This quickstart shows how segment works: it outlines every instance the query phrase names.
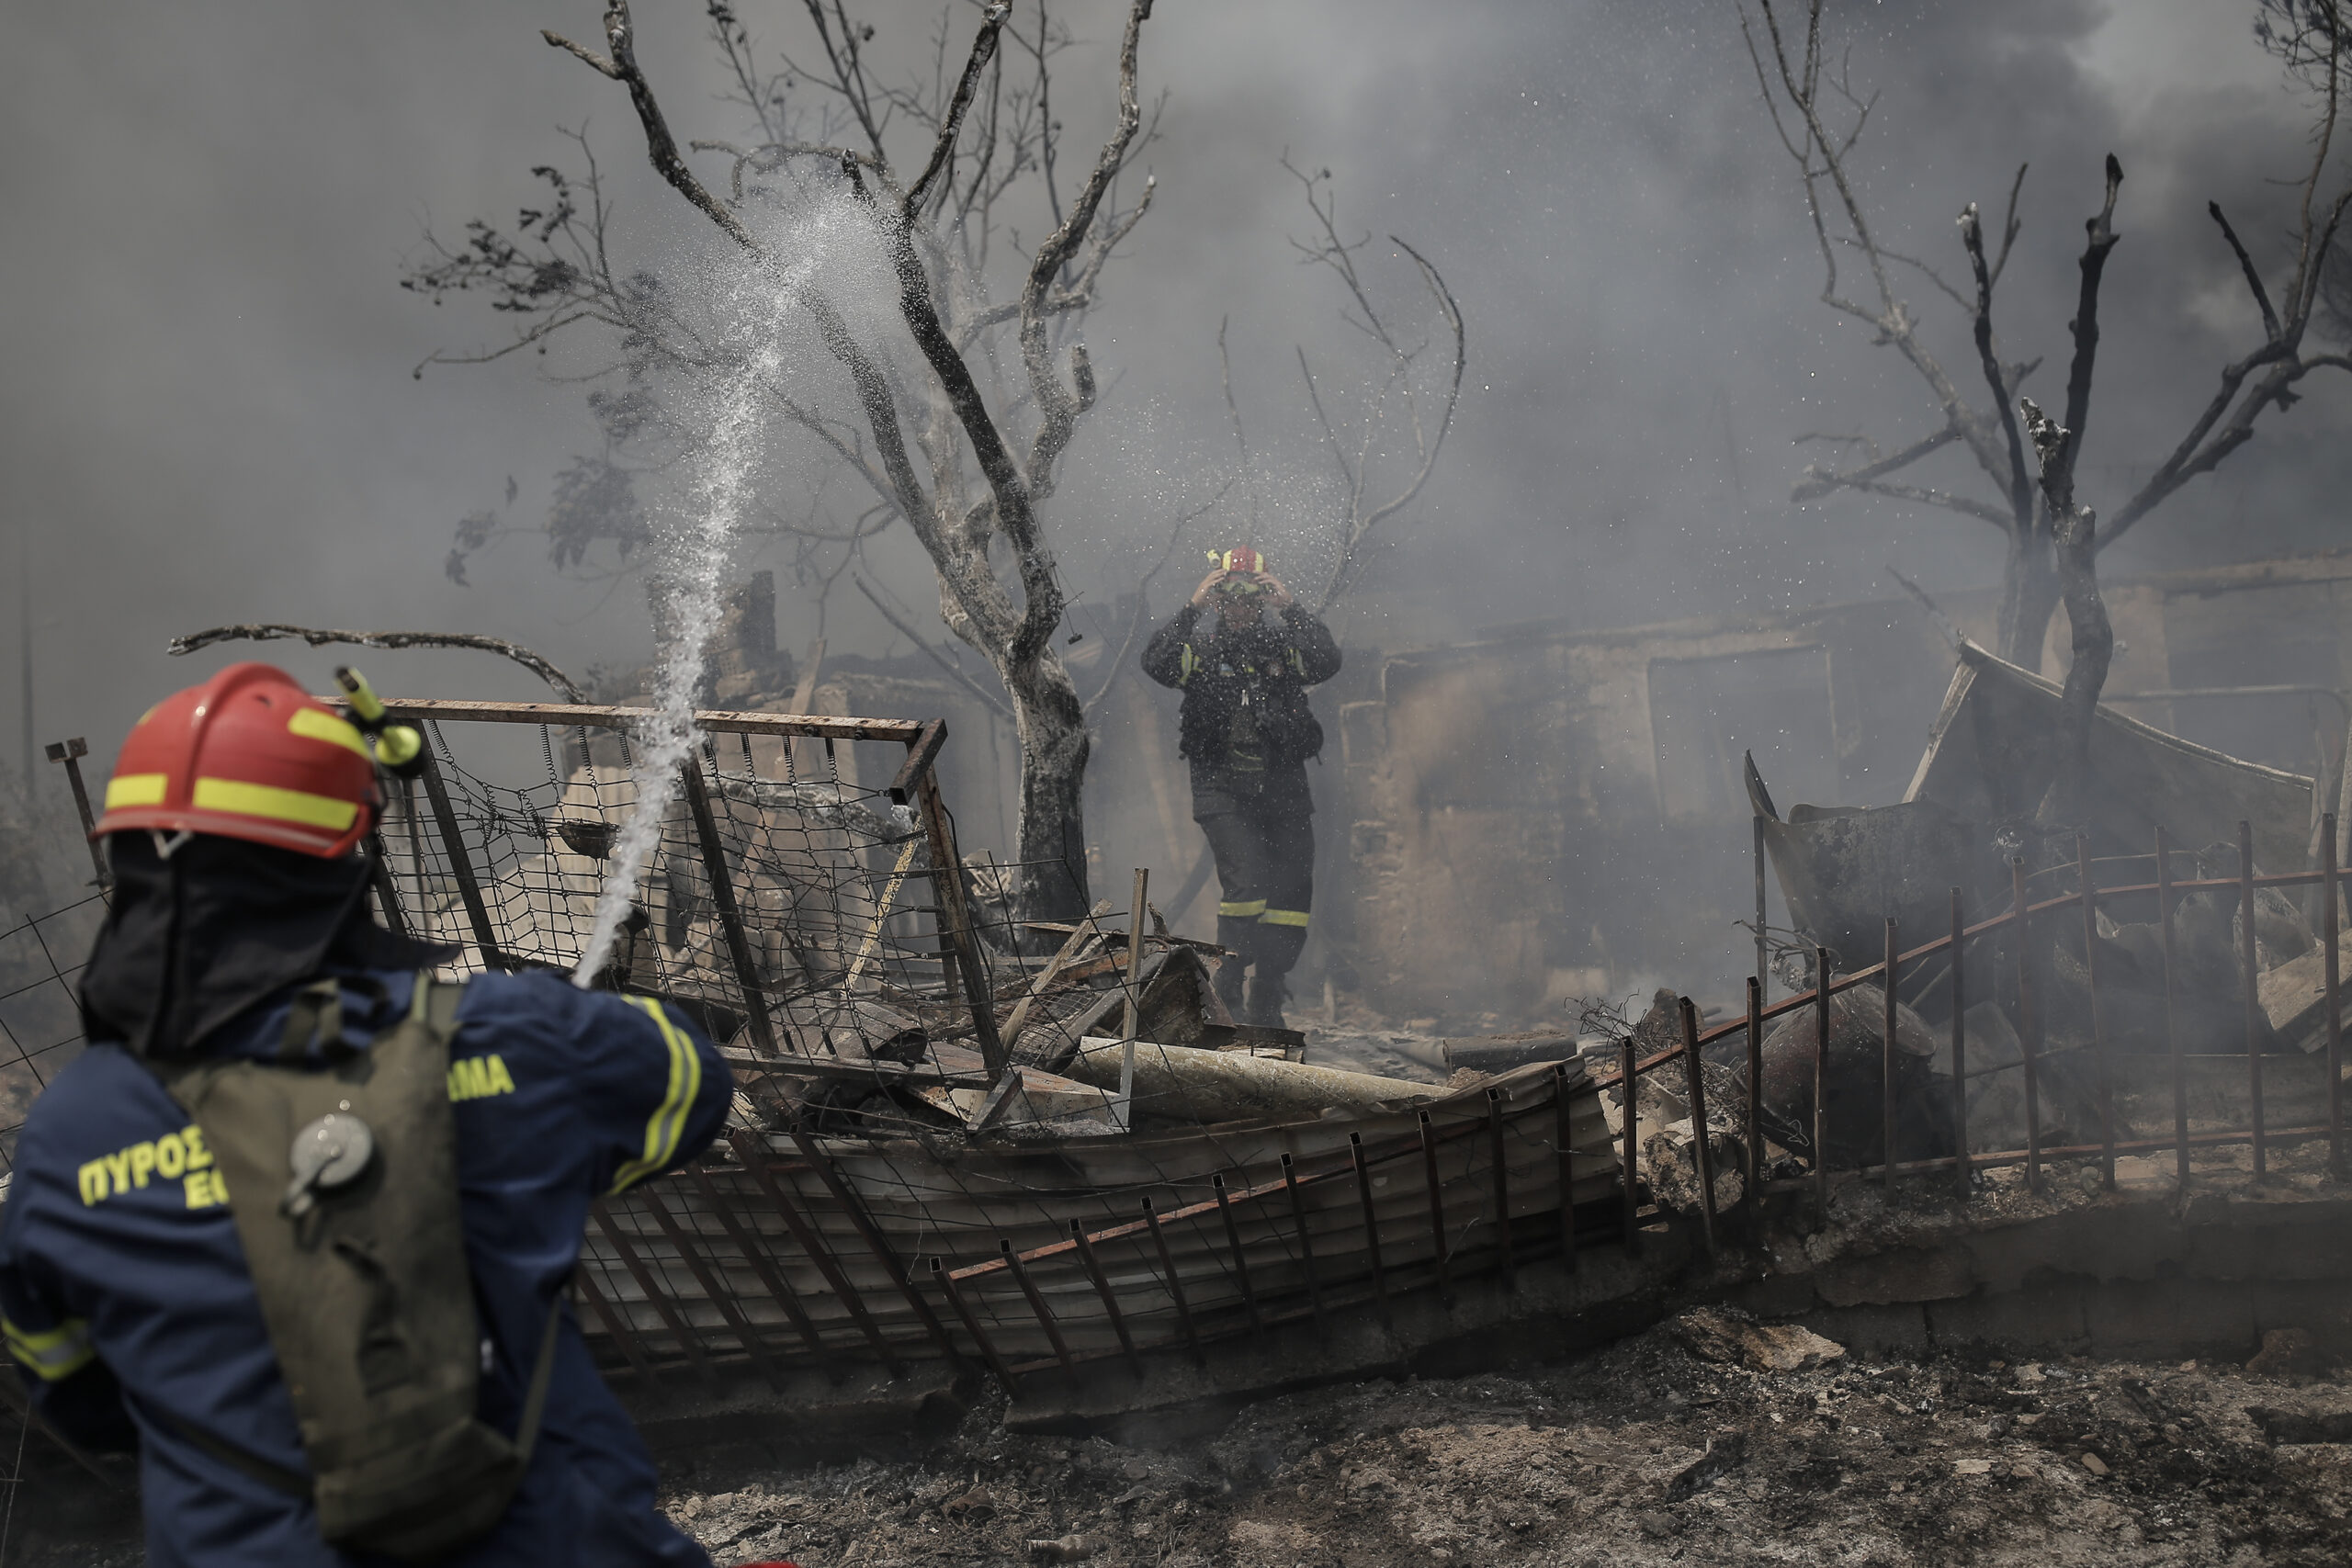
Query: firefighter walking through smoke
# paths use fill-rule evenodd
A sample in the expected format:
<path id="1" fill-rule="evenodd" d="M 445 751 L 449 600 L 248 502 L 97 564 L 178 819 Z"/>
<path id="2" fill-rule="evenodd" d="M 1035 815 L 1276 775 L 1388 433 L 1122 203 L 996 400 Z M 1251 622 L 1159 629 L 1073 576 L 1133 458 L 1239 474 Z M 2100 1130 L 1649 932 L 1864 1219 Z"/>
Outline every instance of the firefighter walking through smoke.
<path id="1" fill-rule="evenodd" d="M 431 976 L 439 953 L 387 931 L 369 918 L 364 841 L 382 806 L 377 767 L 413 761 L 420 747 L 347 672 L 356 726 L 265 664 L 242 663 L 156 705 L 130 732 L 107 790 L 105 818 L 117 889 L 80 984 L 90 1046 L 48 1086 L 27 1119 L 0 1226 L 0 1303 L 6 1343 L 44 1418 L 87 1447 L 139 1450 L 150 1564 L 707 1564 L 708 1557 L 660 1515 L 650 1458 L 594 1368 L 567 1298 L 592 1202 L 690 1160 L 718 1132 L 732 1093 L 729 1071 L 695 1027 L 653 998 L 583 992 L 555 973 L 482 974 L 458 986 Z"/>
<path id="2" fill-rule="evenodd" d="M 1194 818 L 1207 837 L 1220 885 L 1218 942 L 1237 954 L 1217 968 L 1216 989 L 1235 1016 L 1250 1024 L 1282 1026 L 1287 976 L 1306 943 L 1311 909 L 1314 851 L 1311 800 L 1304 763 L 1320 753 L 1323 737 L 1305 692 L 1338 673 L 1341 657 L 1327 626 L 1299 604 L 1257 550 L 1238 547 L 1226 552 L 1171 621 L 1156 631 L 1143 656 L 1143 670 L 1155 682 L 1182 690 L 1180 751 L 1189 761 Z M 1215 629 L 1201 631 L 1204 611 L 1216 611 Z"/>

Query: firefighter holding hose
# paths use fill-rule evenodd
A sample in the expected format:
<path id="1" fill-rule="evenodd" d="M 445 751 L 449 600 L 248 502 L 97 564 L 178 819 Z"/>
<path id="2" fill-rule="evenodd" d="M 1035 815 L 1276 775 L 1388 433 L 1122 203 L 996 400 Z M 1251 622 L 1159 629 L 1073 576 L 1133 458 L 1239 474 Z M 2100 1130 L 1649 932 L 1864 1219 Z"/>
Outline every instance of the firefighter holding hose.
<path id="1" fill-rule="evenodd" d="M 438 953 L 385 931 L 368 916 L 364 844 L 383 806 L 378 769 L 413 763 L 419 746 L 351 675 L 348 716 L 310 697 L 281 670 L 243 662 L 156 705 L 125 740 L 96 831 L 108 840 L 117 889 L 79 986 L 89 1047 L 46 1087 L 22 1130 L 0 1232 L 0 1306 L 7 1348 L 45 1420 L 83 1446 L 138 1450 L 151 1564 L 707 1564 L 707 1555 L 660 1515 L 649 1456 L 594 1367 L 568 1299 L 591 1203 L 691 1160 L 718 1131 L 732 1091 L 729 1069 L 693 1024 L 654 998 L 582 991 L 550 971 L 435 979 Z"/>
<path id="2" fill-rule="evenodd" d="M 1228 1010 L 1248 1024 L 1281 1027 L 1289 975 L 1306 941 L 1312 899 L 1314 851 L 1312 803 L 1304 763 L 1320 753 L 1323 733 L 1308 705 L 1306 689 L 1331 679 L 1340 669 L 1340 650 L 1325 623 L 1300 605 L 1257 550 L 1242 546 L 1211 557 L 1217 563 L 1174 617 L 1154 633 L 1142 660 L 1150 679 L 1182 691 L 1179 748 L 1190 765 L 1193 816 L 1206 835 L 1220 885 L 1217 942 L 1234 953 L 1216 969 L 1216 987 Z M 1216 615 L 1212 628 L 1201 625 L 1208 610 Z"/>

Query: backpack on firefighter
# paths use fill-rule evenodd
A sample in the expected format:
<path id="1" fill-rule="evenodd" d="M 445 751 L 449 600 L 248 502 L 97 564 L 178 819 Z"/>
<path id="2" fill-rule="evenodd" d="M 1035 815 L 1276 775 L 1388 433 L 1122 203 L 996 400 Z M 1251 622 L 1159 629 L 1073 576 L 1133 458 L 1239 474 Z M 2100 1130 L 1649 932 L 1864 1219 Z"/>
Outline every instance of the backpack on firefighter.
<path id="1" fill-rule="evenodd" d="M 407 1017 L 363 1050 L 342 1043 L 340 981 L 322 979 L 298 993 L 275 1061 L 161 1061 L 149 1064 L 199 1128 L 226 1195 L 264 1318 L 298 1417 L 311 1476 L 300 1476 L 201 1430 L 183 1428 L 187 1440 L 251 1478 L 313 1503 L 322 1536 L 334 1547 L 426 1562 L 489 1531 L 502 1517 L 528 1464 L 552 1371 L 559 1312 L 552 1306 L 538 1344 L 519 1427 L 512 1440 L 477 1417 L 478 1382 L 490 1347 L 480 1332 L 463 1247 L 454 1117 L 448 1095 L 449 1046 L 462 988 L 419 975 Z"/>

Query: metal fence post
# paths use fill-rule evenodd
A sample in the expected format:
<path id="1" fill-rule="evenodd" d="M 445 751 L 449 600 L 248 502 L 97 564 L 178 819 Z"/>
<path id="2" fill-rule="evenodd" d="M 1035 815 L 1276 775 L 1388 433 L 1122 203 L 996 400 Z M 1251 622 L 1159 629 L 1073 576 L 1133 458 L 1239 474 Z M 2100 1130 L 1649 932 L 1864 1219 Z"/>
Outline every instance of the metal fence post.
<path id="1" fill-rule="evenodd" d="M 2098 938 L 2095 884 L 2087 834 L 2076 834 L 2079 892 L 2082 899 L 2087 985 L 2091 1019 L 2093 1057 L 2098 1077 L 2100 1116 L 2102 1186 L 2109 1191 L 2115 1189 L 2115 1145 L 2111 1064 L 2109 1054 L 2099 995 Z"/>
<path id="2" fill-rule="evenodd" d="M 1951 889 L 1951 922 L 1950 951 L 1952 1018 L 1951 1027 L 1956 1187 L 1959 1198 L 1964 1202 L 1969 1196 L 1972 1174 L 1967 1114 L 1968 1098 L 1963 959 L 1965 931 L 1962 890 L 1957 886 Z"/>
<path id="3" fill-rule="evenodd" d="M 2267 1176 L 2267 1148 L 2263 1093 L 2262 1036 L 2266 1022 L 2260 1001 L 2256 939 L 2256 896 L 2250 822 L 2242 819 L 2239 825 L 2240 874 L 2242 910 L 2241 958 L 2244 968 L 2245 1046 L 2247 1057 L 2253 1180 L 2261 1182 Z"/>
<path id="4" fill-rule="evenodd" d="M 727 863 L 725 850 L 710 804 L 697 750 L 691 750 L 679 764 L 684 792 L 695 825 L 702 859 L 711 884 L 713 902 L 743 999 L 747 1021 L 757 1047 L 763 1055 L 777 1055 L 778 1046 Z"/>
<path id="5" fill-rule="evenodd" d="M 2038 1060 L 2041 1043 L 2041 1019 L 2033 971 L 2030 919 L 2023 856 L 2011 856 L 2013 903 L 2011 924 L 2015 938 L 2018 990 L 2018 1032 L 2026 1116 L 2028 1190 L 2038 1193 L 2041 1190 L 2041 1142 Z"/>

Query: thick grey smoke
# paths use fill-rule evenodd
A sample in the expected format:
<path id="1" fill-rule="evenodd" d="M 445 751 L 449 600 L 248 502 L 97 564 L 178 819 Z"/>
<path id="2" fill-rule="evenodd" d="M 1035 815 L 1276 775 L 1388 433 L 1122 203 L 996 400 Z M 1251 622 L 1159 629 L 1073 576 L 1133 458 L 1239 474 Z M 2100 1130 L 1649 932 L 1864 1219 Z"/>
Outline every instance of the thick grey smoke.
<path id="1" fill-rule="evenodd" d="M 1230 452 L 1214 340 L 1229 317 L 1237 397 L 1293 501 L 1330 481 L 1301 392 L 1294 344 L 1340 378 L 1363 361 L 1331 285 L 1288 249 L 1307 218 L 1279 156 L 1333 170 L 1343 227 L 1374 236 L 1369 276 L 1406 316 L 1421 310 L 1412 270 L 1379 237 L 1400 234 L 1441 265 L 1468 315 L 1473 368 L 1453 448 L 1342 631 L 1371 646 L 1537 615 L 1617 622 L 1873 593 L 1887 563 L 1954 589 L 1997 574 L 1998 540 L 1967 520 L 1849 502 L 1799 514 L 1785 502 L 1808 430 L 1917 435 L 1935 418 L 1906 373 L 1815 302 L 1819 269 L 1787 160 L 1770 134 L 1730 5 L 1622 0 L 1447 7 L 1358 0 L 1164 4 L 1144 36 L 1146 89 L 1167 88 L 1155 209 L 1115 265 L 1088 337 L 1112 395 L 1078 442 L 1053 521 L 1080 592 L 1103 602 L 1206 463 Z M 101 762 L 148 701 L 240 652 L 165 660 L 168 636 L 233 619 L 494 631 L 535 646 L 569 668 L 640 659 L 650 644 L 637 583 L 559 581 L 527 536 L 481 558 L 465 590 L 440 574 L 453 522 L 520 485 L 514 518 L 535 521 L 563 458 L 594 442 L 577 387 L 550 384 L 535 356 L 409 376 L 425 355 L 501 341 L 488 311 L 429 307 L 394 283 L 423 227 L 506 214 L 532 195 L 527 169 L 572 155 L 556 126 L 584 126 L 621 201 L 616 243 L 650 259 L 698 240 L 696 218 L 650 176 L 623 93 L 538 41 L 541 25 L 594 36 L 591 0 L 365 8 L 141 4 L 19 8 L 0 91 L 11 158 L 0 257 L 9 280 L 0 467 L 9 476 L 5 567 L 32 563 L 40 739 L 86 732 Z M 2032 162 L 2001 324 L 2010 353 L 2049 355 L 2046 385 L 2061 381 L 2075 259 L 2106 152 L 2127 167 L 2084 499 L 2103 506 L 2166 450 L 2257 321 L 2203 205 L 2215 197 L 2277 274 L 2302 119 L 2233 0 L 1984 0 L 1843 6 L 1857 85 L 1881 94 L 1861 161 L 1888 243 L 1957 270 L 1953 215 L 1971 198 L 1996 209 L 2018 163 Z M 2313 541 L 2343 481 L 2346 389 L 2312 384 L 2308 400 L 2143 528 L 2109 570 Z M 735 129 L 701 42 L 701 6 L 641 4 L 641 49 L 684 135 Z M 1080 147 L 1108 118 L 1118 7 L 1096 0 L 1067 9 L 1082 42 L 1065 58 L 1059 99 Z M 527 676 L 473 656 L 378 655 L 379 682 L 401 692 L 537 694 Z M 876 6 L 883 47 L 927 67 L 933 6 Z M 1923 283 L 1914 293 L 1952 359 L 1967 362 L 1957 316 Z M 880 653 L 892 637 L 838 604 L 834 646 Z M 904 598 L 927 603 L 919 562 L 902 540 L 892 556 Z M 5 640 L 6 761 L 16 762 L 15 636 Z"/>

